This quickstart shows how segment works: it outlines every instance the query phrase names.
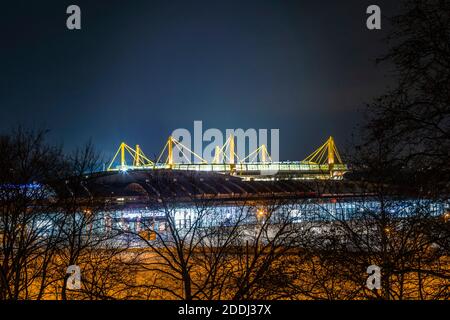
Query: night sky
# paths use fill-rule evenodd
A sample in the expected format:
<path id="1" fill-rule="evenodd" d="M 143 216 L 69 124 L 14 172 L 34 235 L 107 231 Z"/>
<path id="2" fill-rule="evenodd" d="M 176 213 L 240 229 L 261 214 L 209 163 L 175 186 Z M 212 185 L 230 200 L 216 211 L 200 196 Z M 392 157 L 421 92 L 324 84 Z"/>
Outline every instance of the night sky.
<path id="1" fill-rule="evenodd" d="M 351 141 L 351 134 L 361 119 L 360 109 L 372 98 L 381 93 L 390 81 L 389 66 L 376 66 L 375 59 L 386 51 L 386 44 L 382 41 L 388 29 L 387 19 L 382 20 L 382 31 L 371 31 L 366 28 L 366 7 L 371 4 L 380 5 L 383 16 L 390 16 L 400 4 L 396 1 L 248 1 L 208 1 L 192 0 L 132 1 L 91 1 L 3 1 L 0 10 L 0 130 L 5 131 L 19 124 L 28 127 L 50 129 L 49 139 L 70 149 L 83 144 L 90 138 L 106 158 L 114 152 L 120 141 L 125 140 L 129 145 L 140 144 L 149 157 L 159 152 L 168 136 L 175 128 L 193 129 L 193 120 L 202 120 L 204 128 L 280 128 L 280 159 L 301 160 L 318 146 L 330 135 L 334 135 L 338 145 L 343 147 Z M 82 13 L 82 31 L 71 31 L 66 28 L 66 7 L 71 4 L 80 5 Z"/>

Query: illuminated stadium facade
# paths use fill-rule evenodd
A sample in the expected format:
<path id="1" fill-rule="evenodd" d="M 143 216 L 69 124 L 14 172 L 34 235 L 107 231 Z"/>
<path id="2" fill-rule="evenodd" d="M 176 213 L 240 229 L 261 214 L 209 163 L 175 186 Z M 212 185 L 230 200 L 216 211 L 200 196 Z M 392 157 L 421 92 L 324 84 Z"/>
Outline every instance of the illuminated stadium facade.
<path id="1" fill-rule="evenodd" d="M 288 213 L 295 222 L 342 220 L 358 219 L 358 214 L 372 210 L 376 211 L 380 209 L 380 203 L 372 193 L 358 183 L 344 180 L 292 180 L 286 179 L 272 180 L 249 180 L 234 176 L 211 172 L 172 170 L 160 170 L 134 170 L 105 172 L 93 175 L 86 180 L 77 192 L 85 192 L 86 198 L 92 197 L 108 204 L 101 223 L 104 230 L 123 229 L 138 232 L 149 226 L 155 231 L 162 232 L 167 228 L 167 216 L 171 215 L 177 228 L 189 228 L 196 219 L 200 210 L 210 210 L 211 214 L 206 215 L 209 225 L 213 225 L 212 220 L 217 219 L 217 224 L 223 224 L 228 219 L 231 223 L 235 215 L 247 209 L 255 219 L 247 222 L 252 224 L 257 222 L 258 215 L 270 210 L 282 214 Z M 425 206 L 437 215 L 445 211 L 445 206 L 431 201 L 403 199 L 391 203 L 396 209 L 398 216 L 407 216 L 413 202 L 421 206 Z M 405 203 L 405 209 L 398 211 L 398 206 Z M 77 185 L 71 185 L 72 190 L 76 189 Z"/>
<path id="2" fill-rule="evenodd" d="M 199 207 L 212 213 L 203 217 L 211 225 L 232 222 L 236 214 L 246 210 L 250 212 L 248 224 L 257 223 L 258 217 L 270 210 L 278 214 L 289 214 L 293 222 L 346 220 L 357 219 L 359 214 L 380 209 L 380 204 L 370 186 L 343 178 L 348 169 L 343 163 L 331 137 L 317 150 L 303 161 L 287 163 L 283 162 L 272 162 L 268 153 L 264 158 L 265 162 L 213 163 L 174 163 L 172 157 L 175 147 L 184 148 L 170 136 L 165 147 L 157 161 L 153 162 L 146 157 L 138 145 L 135 150 L 122 142 L 107 170 L 85 177 L 85 181 L 67 184 L 68 189 L 82 195 L 86 199 L 95 199 L 106 205 L 100 222 L 102 230 L 124 229 L 137 232 L 150 227 L 154 231 L 163 232 L 167 227 L 167 220 L 170 215 L 176 227 L 181 229 L 190 227 L 198 217 Z M 398 216 L 407 216 L 412 204 L 426 207 L 437 216 L 445 211 L 445 206 L 434 202 L 402 197 L 392 203 Z M 132 165 L 128 165 L 126 161 L 127 154 L 132 156 Z M 166 149 L 167 157 L 165 163 L 160 161 Z M 404 210 L 397 210 L 402 203 L 408 204 Z M 267 151 L 263 145 L 255 153 Z M 114 167 L 115 162 L 120 155 L 120 163 Z"/>

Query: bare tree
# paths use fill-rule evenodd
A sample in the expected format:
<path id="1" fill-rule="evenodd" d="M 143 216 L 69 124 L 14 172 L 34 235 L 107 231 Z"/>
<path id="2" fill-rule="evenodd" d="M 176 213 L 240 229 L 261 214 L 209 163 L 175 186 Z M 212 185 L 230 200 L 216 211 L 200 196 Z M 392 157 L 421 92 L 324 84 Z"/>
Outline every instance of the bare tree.
<path id="1" fill-rule="evenodd" d="M 51 216 L 53 205 L 50 200 L 52 191 L 44 182 L 60 175 L 64 167 L 64 162 L 60 148 L 49 146 L 44 142 L 45 131 L 32 132 L 18 128 L 9 135 L 0 136 L 0 147 L 4 153 L 0 161 L 0 235 L 1 239 L 0 256 L 0 299 L 41 299 L 48 284 L 47 274 L 51 268 L 51 263 L 58 238 L 58 232 L 51 227 L 51 220 L 45 219 L 46 216 Z"/>
<path id="2" fill-rule="evenodd" d="M 372 155 L 378 154 L 384 158 L 385 173 L 388 173 L 387 169 L 400 170 L 407 173 L 405 182 L 424 188 L 445 200 L 449 197 L 448 183 L 449 179 L 450 121 L 450 8 L 448 1 L 434 0 L 405 0 L 404 5 L 404 12 L 392 18 L 392 31 L 388 39 L 392 49 L 379 60 L 393 63 L 398 84 L 373 102 L 369 107 L 368 121 L 362 133 L 363 137 L 362 151 Z"/>
<path id="3" fill-rule="evenodd" d="M 146 189 L 148 196 L 148 206 L 162 217 L 159 221 L 154 218 L 140 218 L 139 228 L 126 231 L 137 238 L 143 247 L 148 249 L 147 258 L 142 266 L 147 282 L 143 286 L 153 293 L 153 298 L 190 299 L 235 299 L 274 298 L 282 295 L 283 281 L 277 281 L 283 277 L 281 270 L 288 265 L 283 265 L 284 254 L 291 250 L 297 241 L 295 225 L 287 207 L 287 202 L 273 199 L 264 204 L 248 200 L 243 197 L 236 200 L 222 199 L 216 194 L 205 193 L 202 175 L 182 173 L 182 177 L 174 178 L 170 172 L 148 174 L 146 178 Z M 193 192 L 176 193 L 187 180 Z M 271 277 L 277 272 L 277 278 Z"/>
<path id="4" fill-rule="evenodd" d="M 96 190 L 90 188 L 90 177 L 95 177 L 100 161 L 91 143 L 87 143 L 84 148 L 75 150 L 73 154 L 67 157 L 66 178 L 58 180 L 54 187 L 58 194 L 57 208 L 61 214 L 55 226 L 60 232 L 60 239 L 55 263 L 58 267 L 56 275 L 56 293 L 60 293 L 61 299 L 124 299 L 133 297 L 133 293 L 129 290 L 128 285 L 133 283 L 135 274 L 134 269 L 136 255 L 130 251 L 130 241 L 123 237 L 120 229 L 108 230 L 104 220 L 108 215 L 109 208 L 102 197 L 96 194 Z M 80 289 L 67 291 L 67 282 L 70 275 L 65 272 L 70 265 L 76 265 L 80 268 L 82 279 Z"/>

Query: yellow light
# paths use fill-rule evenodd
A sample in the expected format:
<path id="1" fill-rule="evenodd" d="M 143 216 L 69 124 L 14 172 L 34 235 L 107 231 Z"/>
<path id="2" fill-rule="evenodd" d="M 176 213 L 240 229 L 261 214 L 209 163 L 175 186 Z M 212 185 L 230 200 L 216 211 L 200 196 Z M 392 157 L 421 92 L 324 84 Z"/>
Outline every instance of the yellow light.
<path id="1" fill-rule="evenodd" d="M 450 220 L 450 212 L 448 211 L 444 214 L 443 218 L 444 216 L 444 221 L 447 222 Z"/>
<path id="2" fill-rule="evenodd" d="M 266 214 L 266 212 L 262 209 L 258 209 L 257 211 L 257 215 L 260 217 L 267 215 Z"/>

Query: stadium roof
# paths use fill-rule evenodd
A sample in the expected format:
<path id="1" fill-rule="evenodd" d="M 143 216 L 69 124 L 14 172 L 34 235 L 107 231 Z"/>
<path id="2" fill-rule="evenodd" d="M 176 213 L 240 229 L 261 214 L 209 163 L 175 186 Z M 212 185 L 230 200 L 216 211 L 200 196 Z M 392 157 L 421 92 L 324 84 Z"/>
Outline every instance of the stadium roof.
<path id="1" fill-rule="evenodd" d="M 346 181 L 294 180 L 276 180 L 270 181 L 244 180 L 236 176 L 217 173 L 207 172 L 168 170 L 135 170 L 124 172 L 105 172 L 86 177 L 82 180 L 76 179 L 66 183 L 66 191 L 75 192 L 81 196 L 109 198 L 120 197 L 135 197 L 141 199 L 163 199 L 177 201 L 187 201 L 195 199 L 215 199 L 219 200 L 228 199 L 268 199 L 332 197 L 338 197 L 360 195 L 364 194 L 363 190 L 354 183 Z"/>

